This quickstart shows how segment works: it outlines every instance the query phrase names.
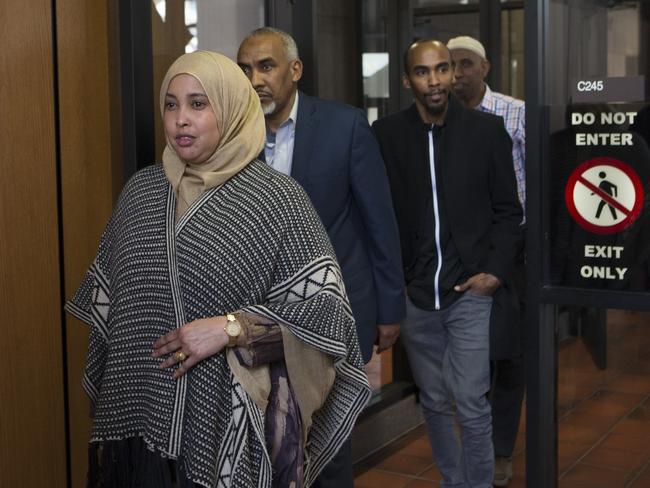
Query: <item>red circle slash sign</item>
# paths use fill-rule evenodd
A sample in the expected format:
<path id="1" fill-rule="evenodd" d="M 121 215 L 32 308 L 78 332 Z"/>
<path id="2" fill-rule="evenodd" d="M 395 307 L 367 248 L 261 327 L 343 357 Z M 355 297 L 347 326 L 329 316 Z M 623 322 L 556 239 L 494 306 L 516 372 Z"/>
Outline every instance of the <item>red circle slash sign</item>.
<path id="1" fill-rule="evenodd" d="M 565 201 L 570 214 L 577 223 L 587 231 L 597 234 L 610 234 L 619 232 L 631 226 L 640 214 L 643 204 L 643 186 L 636 172 L 627 164 L 619 160 L 609 157 L 597 157 L 584 162 L 573 171 L 568 180 L 565 191 Z"/>

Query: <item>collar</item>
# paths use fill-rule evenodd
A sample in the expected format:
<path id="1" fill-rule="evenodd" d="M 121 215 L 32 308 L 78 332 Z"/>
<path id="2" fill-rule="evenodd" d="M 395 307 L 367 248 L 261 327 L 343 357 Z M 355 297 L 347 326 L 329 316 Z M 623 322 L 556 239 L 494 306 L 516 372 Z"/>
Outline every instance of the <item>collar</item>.
<path id="1" fill-rule="evenodd" d="M 290 113 L 287 119 L 279 126 L 281 127 L 288 123 L 290 121 L 295 125 L 297 118 L 298 109 L 299 101 L 299 92 L 300 91 L 296 90 L 295 95 L 294 102 Z"/>
<path id="2" fill-rule="evenodd" d="M 446 117 L 443 124 L 437 127 L 443 128 L 453 123 L 453 121 L 457 118 L 459 113 L 462 111 L 462 107 L 459 101 L 450 93 Z M 413 103 L 406 111 L 406 115 L 408 120 L 417 127 L 425 131 L 431 130 L 432 128 L 431 124 L 424 123 L 421 118 L 415 103 Z"/>
<path id="3" fill-rule="evenodd" d="M 278 132 L 282 128 L 288 125 L 289 122 L 292 122 L 295 128 L 297 118 L 299 101 L 299 92 L 300 91 L 296 90 L 296 94 L 294 100 L 291 111 L 287 119 L 282 122 L 278 127 Z M 272 132 L 268 125 L 265 125 L 267 134 Z M 267 138 L 268 140 L 268 135 Z"/>
<path id="4" fill-rule="evenodd" d="M 495 98 L 489 86 L 485 83 L 485 92 L 483 98 L 479 104 L 477 108 L 478 109 L 483 111 L 492 112 L 494 111 L 495 102 Z"/>
<path id="5" fill-rule="evenodd" d="M 291 111 L 287 119 L 278 127 L 278 131 L 282 128 L 288 126 L 290 121 L 295 129 L 296 124 L 298 109 L 298 105 L 299 93 L 296 89 L 296 93 Z M 266 130 L 265 147 L 271 150 L 275 148 L 276 142 L 277 132 L 272 132 L 267 125 Z"/>

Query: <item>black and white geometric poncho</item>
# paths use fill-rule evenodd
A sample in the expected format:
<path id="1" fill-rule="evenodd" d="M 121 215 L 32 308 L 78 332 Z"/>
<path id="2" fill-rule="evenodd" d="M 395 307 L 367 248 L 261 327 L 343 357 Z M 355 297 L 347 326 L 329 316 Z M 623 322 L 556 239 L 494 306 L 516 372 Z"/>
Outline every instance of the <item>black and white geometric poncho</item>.
<path id="1" fill-rule="evenodd" d="M 223 185 L 205 192 L 176 223 L 175 214 L 176 199 L 160 165 L 145 168 L 127 182 L 101 240 L 97 257 L 66 309 L 92 327 L 83 386 L 95 406 L 91 446 L 142 439 L 150 454 L 118 468 L 124 477 L 147 477 L 149 459 L 176 458 L 189 480 L 206 487 L 271 487 L 271 466 L 264 442 L 264 413 L 249 397 L 232 374 L 223 353 L 204 359 L 179 380 L 173 380 L 169 371 L 157 369 L 161 359 L 151 357 L 154 341 L 174 328 L 199 318 L 221 315 L 239 309 L 265 316 L 287 326 L 298 339 L 334 357 L 336 380 L 326 403 L 315 415 L 306 448 L 305 482 L 308 487 L 353 429 L 357 417 L 370 395 L 351 312 L 335 255 L 324 230 L 304 191 L 291 179 L 255 161 Z"/>

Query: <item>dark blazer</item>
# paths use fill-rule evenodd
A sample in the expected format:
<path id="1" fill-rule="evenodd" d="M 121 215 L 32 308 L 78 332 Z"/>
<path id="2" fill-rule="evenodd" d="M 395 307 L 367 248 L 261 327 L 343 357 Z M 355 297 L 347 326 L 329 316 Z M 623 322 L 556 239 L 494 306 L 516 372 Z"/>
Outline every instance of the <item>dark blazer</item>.
<path id="1" fill-rule="evenodd" d="M 439 158 L 442 163 L 440 170 L 441 203 L 444 207 L 452 237 L 465 271 L 472 275 L 481 272 L 488 272 L 499 278 L 504 285 L 495 293 L 491 324 L 493 359 L 510 356 L 513 349 L 518 351 L 518 327 L 511 324 L 519 324 L 517 299 L 511 283 L 515 259 L 521 245 L 521 231 L 522 211 L 518 198 L 511 151 L 511 140 L 500 117 L 465 108 L 451 96 L 440 141 Z M 429 164 L 427 126 L 422 121 L 414 104 L 407 109 L 379 120 L 373 124 L 387 168 L 400 235 L 405 276 L 408 284 L 411 269 L 419 253 L 426 201 L 432 191 Z"/>
<path id="2" fill-rule="evenodd" d="M 355 319 L 363 357 L 366 362 L 370 359 L 376 335 L 376 324 L 401 321 L 405 314 L 405 302 L 398 233 L 386 172 L 377 144 L 364 114 L 361 110 L 339 103 L 308 96 L 300 92 L 296 125 L 291 176 L 299 182 L 307 192 L 329 235 L 342 271 L 345 285 Z"/>

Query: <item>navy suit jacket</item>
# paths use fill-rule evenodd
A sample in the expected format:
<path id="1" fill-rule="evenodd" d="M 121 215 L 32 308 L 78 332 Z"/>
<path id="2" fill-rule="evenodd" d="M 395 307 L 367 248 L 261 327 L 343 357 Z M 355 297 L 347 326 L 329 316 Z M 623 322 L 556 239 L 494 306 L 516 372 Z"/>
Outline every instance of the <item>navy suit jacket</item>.
<path id="1" fill-rule="evenodd" d="M 370 360 L 376 335 L 376 324 L 401 321 L 405 314 L 405 297 L 399 238 L 386 171 L 377 142 L 362 111 L 353 107 L 308 96 L 300 92 L 296 124 L 291 176 L 301 184 L 309 196 L 328 233 L 343 273 L 343 278 L 354 316 L 364 361 Z"/>

